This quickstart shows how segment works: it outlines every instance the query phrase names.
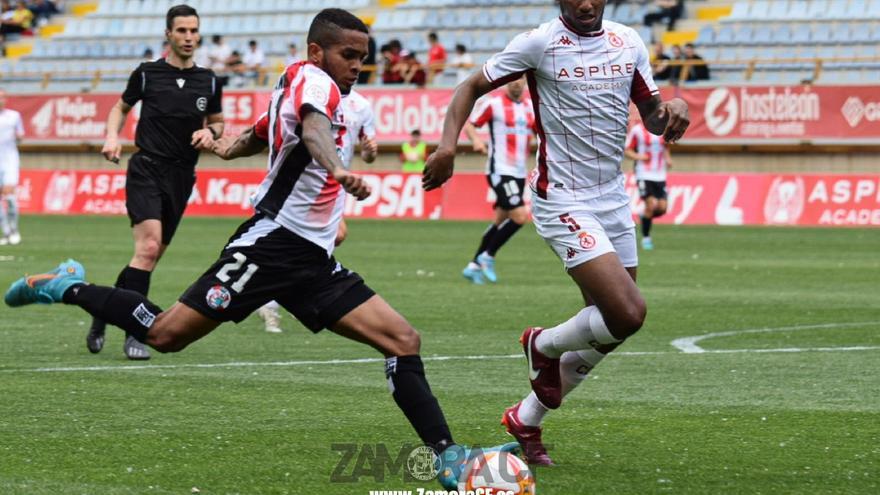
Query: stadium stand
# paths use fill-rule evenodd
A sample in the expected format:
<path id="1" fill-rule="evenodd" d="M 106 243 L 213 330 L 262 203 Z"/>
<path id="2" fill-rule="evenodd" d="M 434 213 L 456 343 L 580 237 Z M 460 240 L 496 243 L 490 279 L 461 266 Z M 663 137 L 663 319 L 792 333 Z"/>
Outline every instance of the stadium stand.
<path id="1" fill-rule="evenodd" d="M 636 1 L 608 3 L 605 18 L 633 26 L 647 42 L 663 40 L 666 46 L 692 41 L 698 54 L 711 65 L 711 84 L 749 82 L 791 84 L 803 82 L 854 83 L 880 80 L 880 0 L 693 0 L 686 2 L 686 14 L 679 32 L 662 33 L 641 24 L 652 2 Z M 424 63 L 428 31 L 435 31 L 449 54 L 458 43 L 464 45 L 478 66 L 492 53 L 503 48 L 513 36 L 556 14 L 557 8 L 545 0 L 411 0 L 404 2 L 365 0 L 269 0 L 248 4 L 229 0 L 195 0 L 189 3 L 200 10 L 205 45 L 212 34 L 222 34 L 229 45 L 243 53 L 249 39 L 257 39 L 270 62 L 269 71 L 280 70 L 291 41 L 303 46 L 305 32 L 314 13 L 324 7 L 345 7 L 372 21 L 377 47 L 395 38 Z M 162 53 L 161 44 L 165 10 L 177 0 L 101 0 L 82 16 L 68 17 L 61 33 L 49 38 L 36 38 L 29 53 L 18 59 L 0 59 L 0 80 L 13 83 L 13 91 L 118 91 L 147 48 L 157 56 Z M 449 68 L 429 83 L 448 87 L 456 82 L 456 69 Z M 690 69 L 681 70 L 681 80 L 687 80 Z M 722 15 L 702 15 L 705 10 Z"/>

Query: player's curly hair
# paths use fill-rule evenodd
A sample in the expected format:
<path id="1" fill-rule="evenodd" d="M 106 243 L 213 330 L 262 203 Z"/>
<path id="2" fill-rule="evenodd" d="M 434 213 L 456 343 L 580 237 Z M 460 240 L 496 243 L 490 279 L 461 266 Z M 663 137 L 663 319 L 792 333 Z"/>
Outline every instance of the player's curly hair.
<path id="1" fill-rule="evenodd" d="M 188 5 L 182 4 L 171 7 L 167 12 L 166 17 L 166 29 L 170 31 L 172 29 L 174 17 L 185 17 L 194 16 L 199 19 L 199 15 L 196 10 L 196 9 Z"/>
<path id="2" fill-rule="evenodd" d="M 338 41 L 338 35 L 340 30 L 353 30 L 368 34 L 369 32 L 367 27 L 362 20 L 345 10 L 336 8 L 327 8 L 318 13 L 312 22 L 308 33 L 307 40 L 308 43 L 315 43 L 324 48 L 331 46 Z"/>

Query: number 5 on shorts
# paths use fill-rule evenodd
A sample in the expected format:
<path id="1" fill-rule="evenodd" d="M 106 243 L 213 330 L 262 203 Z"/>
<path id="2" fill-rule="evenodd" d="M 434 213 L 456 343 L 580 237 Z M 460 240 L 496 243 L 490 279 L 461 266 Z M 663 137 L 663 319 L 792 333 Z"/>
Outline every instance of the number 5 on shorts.
<path id="1" fill-rule="evenodd" d="M 565 224 L 567 224 L 569 231 L 574 232 L 581 230 L 581 227 L 574 218 L 572 218 L 568 212 L 559 216 L 560 221 Z"/>
<path id="2" fill-rule="evenodd" d="M 215 276 L 222 282 L 228 282 L 231 278 L 229 274 L 231 272 L 240 270 L 243 265 L 247 260 L 246 256 L 236 251 L 232 256 L 236 261 L 224 265 Z M 244 287 L 258 269 L 258 265 L 253 263 L 249 263 L 245 272 L 240 276 L 238 280 L 230 286 L 235 292 L 240 293 Z"/>

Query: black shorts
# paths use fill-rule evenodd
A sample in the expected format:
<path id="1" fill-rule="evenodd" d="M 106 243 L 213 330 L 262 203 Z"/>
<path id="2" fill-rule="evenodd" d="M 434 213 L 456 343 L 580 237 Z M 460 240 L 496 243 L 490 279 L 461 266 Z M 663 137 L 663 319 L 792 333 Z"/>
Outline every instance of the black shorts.
<path id="1" fill-rule="evenodd" d="M 497 199 L 494 205 L 495 208 L 500 208 L 508 211 L 525 205 L 523 195 L 525 183 L 525 179 L 511 176 L 489 174 L 487 178 L 488 183 L 495 193 Z"/>
<path id="2" fill-rule="evenodd" d="M 179 301 L 212 320 L 240 322 L 267 302 L 275 300 L 314 333 L 330 327 L 351 311 L 375 295 L 359 275 L 344 268 L 322 248 L 259 214 L 242 224 L 231 238 L 215 264 L 187 289 Z"/>
<path id="3" fill-rule="evenodd" d="M 160 220 L 162 227 L 162 244 L 170 244 L 180 222 L 195 183 L 195 167 L 183 164 L 165 163 L 159 159 L 150 157 L 141 152 L 132 156 L 129 161 L 126 178 L 126 206 L 132 227 L 146 220 Z"/>
<path id="4" fill-rule="evenodd" d="M 641 199 L 644 199 L 648 197 L 652 197 L 658 199 L 667 199 L 666 182 L 664 181 L 653 181 L 639 180 L 638 185 Z"/>

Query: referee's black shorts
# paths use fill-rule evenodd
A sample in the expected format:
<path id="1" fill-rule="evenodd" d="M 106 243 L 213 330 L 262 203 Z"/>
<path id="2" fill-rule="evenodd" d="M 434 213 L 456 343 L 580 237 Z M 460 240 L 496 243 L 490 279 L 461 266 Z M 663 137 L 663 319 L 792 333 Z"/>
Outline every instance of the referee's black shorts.
<path id="1" fill-rule="evenodd" d="M 178 163 L 167 163 L 158 158 L 139 152 L 132 156 L 129 162 L 126 179 L 126 207 L 132 226 L 147 220 L 160 220 L 162 227 L 162 244 L 169 245 L 180 222 L 195 183 L 195 167 Z"/>

